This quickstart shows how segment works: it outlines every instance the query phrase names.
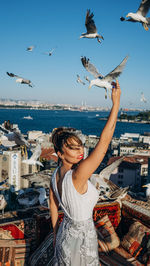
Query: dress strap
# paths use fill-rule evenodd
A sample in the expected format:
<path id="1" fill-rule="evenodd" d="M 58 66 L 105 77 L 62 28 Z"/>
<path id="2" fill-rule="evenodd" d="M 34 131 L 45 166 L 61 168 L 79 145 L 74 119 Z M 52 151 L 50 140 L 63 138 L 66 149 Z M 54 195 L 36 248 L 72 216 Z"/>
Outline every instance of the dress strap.
<path id="1" fill-rule="evenodd" d="M 62 201 L 58 192 L 56 178 L 56 174 L 58 170 L 59 166 L 58 166 L 53 173 L 51 181 L 53 190 L 56 196 L 59 203 L 59 204 L 63 210 L 65 215 L 67 216 L 72 220 L 71 216 L 70 215 L 66 209 L 63 203 L 62 202 Z"/>

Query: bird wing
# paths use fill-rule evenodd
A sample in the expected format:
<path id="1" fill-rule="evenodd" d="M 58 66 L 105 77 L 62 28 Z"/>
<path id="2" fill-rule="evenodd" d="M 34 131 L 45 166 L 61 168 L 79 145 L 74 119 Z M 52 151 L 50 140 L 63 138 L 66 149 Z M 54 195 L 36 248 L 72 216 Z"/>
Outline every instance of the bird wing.
<path id="1" fill-rule="evenodd" d="M 109 82 L 111 82 L 119 76 L 120 76 L 120 75 L 122 72 L 124 68 L 128 58 L 128 56 L 126 56 L 118 66 L 112 71 L 104 77 L 104 81 L 105 80 Z"/>
<path id="2" fill-rule="evenodd" d="M 15 141 L 15 135 L 14 132 L 9 132 L 9 133 L 4 135 L 7 137 L 8 141 Z M 15 143 L 16 143 L 17 142 L 15 142 Z"/>
<path id="3" fill-rule="evenodd" d="M 124 17 L 120 17 L 121 22 L 122 21 L 126 21 L 136 22 L 138 21 L 135 21 L 135 20 L 131 18 L 125 19 Z"/>
<path id="4" fill-rule="evenodd" d="M 120 188 L 110 180 L 109 180 L 105 178 L 104 179 L 104 180 L 110 189 L 111 191 L 115 191 L 116 190 Z"/>
<path id="5" fill-rule="evenodd" d="M 110 176 L 115 169 L 119 166 L 122 161 L 123 161 L 124 157 L 122 157 L 120 158 L 105 168 L 100 172 L 99 177 L 104 179 L 104 178 L 108 180 L 110 177 Z"/>
<path id="6" fill-rule="evenodd" d="M 1 126 L 0 125 L 0 130 L 5 133 L 8 134 L 10 131 Z"/>
<path id="7" fill-rule="evenodd" d="M 137 11 L 137 13 L 143 16 L 146 16 L 147 12 L 148 13 L 150 6 L 150 0 L 142 0 L 140 5 Z"/>
<path id="8" fill-rule="evenodd" d="M 81 61 L 86 70 L 90 73 L 96 78 L 102 78 L 103 77 L 96 68 L 93 64 L 91 64 L 89 59 L 85 57 L 81 57 Z"/>
<path id="9" fill-rule="evenodd" d="M 107 195 L 108 199 L 112 200 L 113 199 L 121 199 L 125 197 L 127 193 L 127 191 L 129 188 L 130 187 L 126 187 L 124 188 L 119 188 L 111 192 Z"/>
<path id="10" fill-rule="evenodd" d="M 15 132 L 13 132 L 14 134 L 14 139 L 16 143 L 16 144 L 21 145 L 27 145 L 25 146 L 29 147 L 29 144 L 27 140 L 23 137 L 21 133 L 13 131 Z"/>
<path id="11" fill-rule="evenodd" d="M 85 24 L 87 31 L 87 33 L 96 33 L 97 31 L 94 20 L 93 19 L 94 14 L 92 12 L 90 15 L 90 10 L 87 10 Z"/>
<path id="12" fill-rule="evenodd" d="M 85 85 L 85 84 L 81 79 L 79 75 L 77 73 L 77 79 L 78 77 L 77 82 L 83 83 L 81 84 Z"/>
<path id="13" fill-rule="evenodd" d="M 51 54 L 54 52 L 55 48 L 54 48 L 48 52 L 50 53 Z"/>
<path id="14" fill-rule="evenodd" d="M 24 80 L 25 79 L 21 77 L 12 73 L 6 72 L 8 76 L 9 75 L 11 77 L 16 77 L 16 78 Z"/>
<path id="15" fill-rule="evenodd" d="M 11 77 L 18 77 L 19 79 L 19 76 L 12 73 L 6 72 L 8 76 L 9 75 Z"/>
<path id="16" fill-rule="evenodd" d="M 36 160 L 35 161 L 40 157 L 41 153 L 41 145 L 37 145 L 30 159 L 32 160 Z"/>

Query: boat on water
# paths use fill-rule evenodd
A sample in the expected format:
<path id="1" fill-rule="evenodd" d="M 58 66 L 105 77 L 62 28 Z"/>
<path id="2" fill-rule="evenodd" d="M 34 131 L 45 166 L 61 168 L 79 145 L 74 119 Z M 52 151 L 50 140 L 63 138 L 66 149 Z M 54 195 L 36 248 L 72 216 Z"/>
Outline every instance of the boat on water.
<path id="1" fill-rule="evenodd" d="M 28 116 L 24 116 L 23 119 L 32 120 L 34 119 L 29 115 Z"/>

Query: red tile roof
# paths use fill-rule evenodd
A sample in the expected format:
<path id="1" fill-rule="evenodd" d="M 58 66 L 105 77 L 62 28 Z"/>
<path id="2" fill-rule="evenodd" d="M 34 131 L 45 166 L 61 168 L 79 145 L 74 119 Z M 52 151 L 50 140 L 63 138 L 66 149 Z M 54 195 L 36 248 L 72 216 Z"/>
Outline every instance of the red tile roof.
<path id="1" fill-rule="evenodd" d="M 53 160 L 53 161 L 57 162 L 58 158 L 58 157 L 54 155 L 55 152 L 53 148 L 49 147 L 51 148 L 44 148 L 46 149 L 42 148 L 42 152 L 40 156 L 42 158 L 49 161 L 49 160 Z"/>
<path id="2" fill-rule="evenodd" d="M 123 160 L 123 162 L 127 162 L 135 164 L 135 163 L 138 164 L 136 163 L 143 164 L 148 164 L 148 160 L 149 156 L 137 155 L 133 155 L 135 156 L 132 156 L 128 157 L 130 156 L 125 156 Z M 123 156 L 117 156 L 115 157 L 111 157 L 108 162 L 108 165 L 112 164 L 114 162 Z"/>

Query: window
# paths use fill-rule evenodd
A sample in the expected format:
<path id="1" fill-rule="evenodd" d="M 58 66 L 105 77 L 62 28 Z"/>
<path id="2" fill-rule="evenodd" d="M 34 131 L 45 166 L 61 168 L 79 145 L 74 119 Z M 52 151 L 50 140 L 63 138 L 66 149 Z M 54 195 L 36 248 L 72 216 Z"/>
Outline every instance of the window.
<path id="1" fill-rule="evenodd" d="M 32 173 L 32 165 L 29 165 L 29 173 Z"/>
<path id="2" fill-rule="evenodd" d="M 120 175 L 119 173 L 118 177 L 119 179 L 123 179 L 123 175 Z"/>
<path id="3" fill-rule="evenodd" d="M 118 181 L 118 185 L 122 185 L 124 183 L 122 181 Z"/>
<path id="4" fill-rule="evenodd" d="M 119 166 L 119 173 L 123 173 L 123 168 L 120 168 Z"/>

